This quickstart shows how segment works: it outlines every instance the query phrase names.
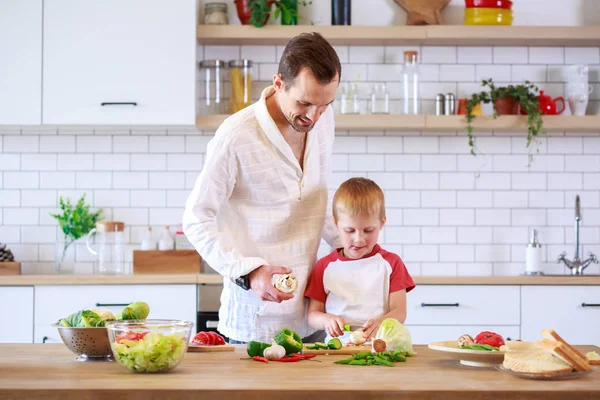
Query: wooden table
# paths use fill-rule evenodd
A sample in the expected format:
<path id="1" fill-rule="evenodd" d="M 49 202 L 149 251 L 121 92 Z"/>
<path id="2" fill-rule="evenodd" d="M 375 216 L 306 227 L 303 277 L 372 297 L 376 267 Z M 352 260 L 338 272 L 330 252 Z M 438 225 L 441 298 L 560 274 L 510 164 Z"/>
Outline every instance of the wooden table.
<path id="1" fill-rule="evenodd" d="M 261 363 L 246 359 L 245 346 L 238 346 L 235 352 L 213 353 L 187 353 L 181 364 L 169 374 L 134 374 L 113 362 L 77 362 L 74 355 L 63 344 L 0 344 L 0 399 L 108 399 L 112 400 L 129 399 L 137 400 L 170 399 L 293 399 L 423 399 L 508 399 L 512 400 L 600 399 L 600 370 L 580 379 L 567 381 L 542 381 L 522 380 L 496 370 L 461 366 L 457 361 L 447 359 L 424 346 L 414 346 L 418 354 L 404 363 L 399 363 L 394 367 L 337 365 L 332 363 L 343 356 L 317 356 L 321 362 L 302 361 L 298 363 Z M 582 351 L 600 350 L 593 346 L 578 346 Z"/>

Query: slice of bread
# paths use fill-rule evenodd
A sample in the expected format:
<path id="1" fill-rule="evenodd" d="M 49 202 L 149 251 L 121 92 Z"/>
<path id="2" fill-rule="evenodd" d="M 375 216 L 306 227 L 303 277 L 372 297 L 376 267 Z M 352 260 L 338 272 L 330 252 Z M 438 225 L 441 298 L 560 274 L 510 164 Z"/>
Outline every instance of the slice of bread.
<path id="1" fill-rule="evenodd" d="M 531 342 L 515 341 L 506 341 L 504 345 L 500 346 L 498 350 L 508 352 L 521 351 L 527 351 L 535 349 L 536 347 L 535 343 Z"/>
<path id="2" fill-rule="evenodd" d="M 586 357 L 590 365 L 600 365 L 600 356 L 598 353 L 594 352 L 588 352 L 586 355 Z"/>
<path id="3" fill-rule="evenodd" d="M 550 353 L 540 348 L 538 348 L 533 350 L 525 352 L 509 352 L 505 353 L 503 365 L 506 368 L 516 372 L 531 373 L 559 373 L 572 372 L 573 368 L 563 361 L 555 357 Z"/>
<path id="4" fill-rule="evenodd" d="M 569 348 L 581 358 L 586 360 L 586 356 L 581 352 L 575 348 L 571 345 L 565 340 L 553 329 L 546 329 L 541 331 L 543 339 L 553 340 L 554 341 L 559 342 L 568 347 Z"/>
<path id="5" fill-rule="evenodd" d="M 540 341 L 536 341 L 537 346 L 545 350 L 569 365 L 577 371 L 590 371 L 594 369 L 588 362 L 586 357 L 580 357 L 578 353 L 573 351 L 570 347 L 561 342 L 548 339 L 544 339 Z"/>

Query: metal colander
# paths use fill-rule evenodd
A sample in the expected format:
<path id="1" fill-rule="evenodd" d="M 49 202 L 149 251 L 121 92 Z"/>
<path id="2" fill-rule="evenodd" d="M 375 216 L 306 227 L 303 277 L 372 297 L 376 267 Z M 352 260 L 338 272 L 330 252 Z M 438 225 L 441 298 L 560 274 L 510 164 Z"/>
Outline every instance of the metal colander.
<path id="1" fill-rule="evenodd" d="M 107 330 L 105 327 L 65 327 L 57 324 L 53 324 L 58 330 L 60 336 L 63 342 L 74 354 L 78 355 L 77 359 L 81 361 L 92 360 L 112 360 L 112 353 Z"/>

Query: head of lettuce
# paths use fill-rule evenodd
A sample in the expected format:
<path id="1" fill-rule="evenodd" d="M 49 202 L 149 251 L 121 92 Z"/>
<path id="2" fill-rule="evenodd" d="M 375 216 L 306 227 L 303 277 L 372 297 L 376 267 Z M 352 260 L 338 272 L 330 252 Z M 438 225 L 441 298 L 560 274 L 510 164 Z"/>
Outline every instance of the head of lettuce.
<path id="1" fill-rule="evenodd" d="M 386 350 L 393 351 L 401 351 L 406 356 L 411 356 L 415 354 L 412 345 L 412 341 L 410 333 L 407 328 L 394 318 L 388 318 L 383 320 L 377 332 L 375 339 L 380 339 L 385 341 L 386 345 Z"/>

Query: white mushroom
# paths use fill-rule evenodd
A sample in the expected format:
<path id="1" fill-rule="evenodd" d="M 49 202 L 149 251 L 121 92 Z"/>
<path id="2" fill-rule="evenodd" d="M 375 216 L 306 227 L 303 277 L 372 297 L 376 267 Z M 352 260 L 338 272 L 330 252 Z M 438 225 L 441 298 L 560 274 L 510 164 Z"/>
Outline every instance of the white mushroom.
<path id="1" fill-rule="evenodd" d="M 366 342 L 366 340 L 364 336 L 364 333 L 362 329 L 360 329 L 352 332 L 350 335 L 349 341 L 354 344 L 356 345 L 360 345 Z"/>
<path id="2" fill-rule="evenodd" d="M 293 293 L 297 289 L 298 283 L 296 278 L 293 273 L 289 274 L 276 274 L 272 275 L 271 282 L 275 288 L 284 293 Z"/>

